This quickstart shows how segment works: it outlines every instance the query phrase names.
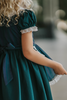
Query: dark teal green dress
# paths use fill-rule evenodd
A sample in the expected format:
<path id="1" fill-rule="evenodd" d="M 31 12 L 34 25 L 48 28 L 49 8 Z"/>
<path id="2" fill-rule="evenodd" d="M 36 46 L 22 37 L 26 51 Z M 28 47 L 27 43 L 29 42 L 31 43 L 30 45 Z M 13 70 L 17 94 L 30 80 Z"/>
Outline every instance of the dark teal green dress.
<path id="1" fill-rule="evenodd" d="M 35 14 L 31 11 L 30 10 L 26 10 L 23 14 L 21 13 L 20 12 L 20 16 L 18 20 L 18 24 L 17 25 L 13 24 L 16 23 L 14 19 L 16 17 L 14 16 L 13 15 L 11 22 L 9 23 L 10 25 L 10 27 L 6 27 L 6 20 L 2 27 L 1 25 L 0 28 L 0 100 L 52 100 L 52 97 L 50 88 L 49 81 L 51 81 L 55 78 L 56 74 L 54 73 L 53 69 L 49 68 L 45 66 L 39 65 L 25 58 L 22 51 L 21 44 L 21 34 L 25 34 L 26 32 L 33 31 L 37 31 L 36 22 L 36 18 Z M 38 52 L 42 53 L 42 54 L 50 59 L 52 59 L 36 44 L 35 43 L 33 39 L 33 48 Z"/>

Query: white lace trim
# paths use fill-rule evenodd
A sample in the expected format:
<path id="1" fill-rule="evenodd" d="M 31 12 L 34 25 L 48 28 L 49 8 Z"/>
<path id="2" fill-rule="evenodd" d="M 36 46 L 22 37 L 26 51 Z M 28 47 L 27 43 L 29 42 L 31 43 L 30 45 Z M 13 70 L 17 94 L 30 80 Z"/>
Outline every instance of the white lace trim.
<path id="1" fill-rule="evenodd" d="M 37 47 L 33 46 L 33 49 L 39 52 L 36 48 Z"/>
<path id="2" fill-rule="evenodd" d="M 52 81 L 49 82 L 50 85 L 53 85 L 59 81 L 62 76 L 63 75 L 58 75 L 56 76 L 55 77 Z"/>
<path id="3" fill-rule="evenodd" d="M 48 83 L 51 85 L 53 85 L 59 81 L 62 76 L 63 75 L 57 75 Z M 38 51 L 39 52 L 36 48 L 37 47 L 33 46 L 34 50 Z"/>
<path id="4" fill-rule="evenodd" d="M 38 29 L 35 25 L 34 27 L 32 27 L 19 31 L 23 34 L 31 31 L 38 31 Z"/>

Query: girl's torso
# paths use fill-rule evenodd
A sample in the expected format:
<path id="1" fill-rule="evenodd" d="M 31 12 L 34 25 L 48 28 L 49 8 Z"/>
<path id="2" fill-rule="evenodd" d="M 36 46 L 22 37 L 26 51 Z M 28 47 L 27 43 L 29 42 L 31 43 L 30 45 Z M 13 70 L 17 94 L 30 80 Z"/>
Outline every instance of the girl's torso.
<path id="1" fill-rule="evenodd" d="M 13 25 L 9 27 L 4 26 L 0 27 L 0 45 L 3 46 L 7 45 L 8 43 L 12 43 L 13 45 L 18 46 L 19 45 L 20 47 L 21 43 L 21 35 L 17 25 Z"/>

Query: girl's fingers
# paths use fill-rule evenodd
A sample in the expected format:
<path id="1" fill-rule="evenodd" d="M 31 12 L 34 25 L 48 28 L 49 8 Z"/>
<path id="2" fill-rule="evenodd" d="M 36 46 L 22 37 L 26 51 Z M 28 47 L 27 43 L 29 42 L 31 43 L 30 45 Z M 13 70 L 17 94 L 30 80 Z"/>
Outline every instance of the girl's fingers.
<path id="1" fill-rule="evenodd" d="M 64 74 L 67 75 L 67 72 Z"/>
<path id="2" fill-rule="evenodd" d="M 66 74 L 67 76 L 67 72 L 66 70 Z"/>

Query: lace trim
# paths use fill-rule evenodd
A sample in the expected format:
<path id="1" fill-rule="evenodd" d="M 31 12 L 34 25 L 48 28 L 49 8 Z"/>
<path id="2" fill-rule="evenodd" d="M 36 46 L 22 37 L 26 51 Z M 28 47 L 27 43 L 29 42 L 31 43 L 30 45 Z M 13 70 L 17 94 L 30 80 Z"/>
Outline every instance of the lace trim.
<path id="1" fill-rule="evenodd" d="M 32 27 L 19 31 L 23 34 L 31 31 L 38 31 L 38 29 L 35 25 L 34 27 Z"/>
<path id="2" fill-rule="evenodd" d="M 59 81 L 62 76 L 63 75 L 58 75 L 56 76 L 55 77 L 55 78 L 48 83 L 51 85 L 53 85 Z"/>
<path id="3" fill-rule="evenodd" d="M 33 49 L 37 51 L 38 51 L 34 45 L 33 48 Z"/>
<path id="4" fill-rule="evenodd" d="M 52 85 L 53 85 L 59 81 L 62 76 L 63 75 L 56 75 L 50 82 L 49 80 L 49 84 Z M 37 47 L 33 46 L 33 49 L 39 52 L 36 48 Z"/>

